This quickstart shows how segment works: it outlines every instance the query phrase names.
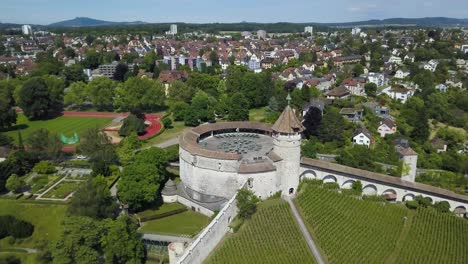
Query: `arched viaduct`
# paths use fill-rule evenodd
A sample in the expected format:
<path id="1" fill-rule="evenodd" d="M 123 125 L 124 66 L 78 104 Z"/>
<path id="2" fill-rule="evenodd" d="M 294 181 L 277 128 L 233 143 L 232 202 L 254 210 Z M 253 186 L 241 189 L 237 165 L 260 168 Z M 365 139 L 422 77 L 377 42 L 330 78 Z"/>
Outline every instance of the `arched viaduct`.
<path id="1" fill-rule="evenodd" d="M 335 182 L 343 189 L 351 188 L 353 181 L 361 181 L 363 189 L 363 194 L 370 195 L 387 195 L 397 201 L 408 201 L 419 195 L 428 198 L 433 202 L 447 201 L 450 205 L 451 211 L 466 212 L 468 208 L 468 196 L 459 195 L 451 191 L 419 183 L 405 181 L 400 178 L 362 170 L 324 161 L 306 158 L 302 158 L 301 163 L 301 169 L 300 180 L 307 178 L 323 180 L 325 183 L 330 182 Z"/>

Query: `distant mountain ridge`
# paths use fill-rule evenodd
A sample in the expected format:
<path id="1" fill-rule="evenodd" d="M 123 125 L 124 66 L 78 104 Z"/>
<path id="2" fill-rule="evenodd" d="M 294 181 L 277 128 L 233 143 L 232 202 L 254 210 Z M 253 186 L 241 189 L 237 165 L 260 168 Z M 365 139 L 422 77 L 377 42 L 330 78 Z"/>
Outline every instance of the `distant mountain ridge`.
<path id="1" fill-rule="evenodd" d="M 103 26 L 108 26 L 125 25 L 129 25 L 146 24 L 146 22 L 139 21 L 127 22 L 114 22 L 101 20 L 85 17 L 76 17 L 76 18 L 69 20 L 62 21 L 54 23 L 48 25 L 48 27 L 82 27 Z"/>
<path id="2" fill-rule="evenodd" d="M 279 22 L 265 23 L 248 22 L 232 23 L 180 23 L 178 24 L 201 25 L 208 25 L 212 24 L 223 25 L 240 25 L 244 24 L 257 25 L 259 26 L 264 25 L 285 24 L 298 26 L 311 25 L 334 27 L 370 26 L 384 26 L 388 25 L 401 26 L 406 26 L 411 25 L 425 27 L 446 27 L 461 26 L 468 27 L 468 18 L 464 18 L 460 19 L 456 18 L 440 17 L 425 17 L 423 18 L 392 18 L 379 20 L 377 19 L 361 21 L 349 22 L 325 23 L 312 22 L 306 23 Z M 141 21 L 125 22 L 115 22 L 95 19 L 87 17 L 77 17 L 73 19 L 57 22 L 47 25 L 33 25 L 34 27 L 47 28 L 61 28 L 84 27 L 107 26 L 116 26 L 139 25 L 145 24 L 152 25 L 156 25 L 171 24 L 169 23 L 149 23 Z M 0 23 L 0 28 L 18 27 L 22 24 L 14 23 Z"/>

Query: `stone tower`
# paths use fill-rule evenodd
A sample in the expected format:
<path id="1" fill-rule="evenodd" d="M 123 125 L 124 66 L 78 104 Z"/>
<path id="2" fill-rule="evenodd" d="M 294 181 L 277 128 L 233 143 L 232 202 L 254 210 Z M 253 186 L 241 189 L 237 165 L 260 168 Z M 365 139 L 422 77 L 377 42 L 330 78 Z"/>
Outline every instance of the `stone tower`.
<path id="1" fill-rule="evenodd" d="M 400 156 L 400 159 L 403 163 L 403 165 L 401 177 L 403 180 L 411 182 L 415 182 L 416 175 L 417 169 L 417 163 L 418 155 L 414 150 L 409 147 L 405 148 L 397 148 L 397 150 Z"/>
<path id="2" fill-rule="evenodd" d="M 272 134 L 274 145 L 273 150 L 282 160 L 278 162 L 276 167 L 278 178 L 281 184 L 281 190 L 283 195 L 296 193 L 299 183 L 300 165 L 301 153 L 301 134 L 304 130 L 304 127 L 295 114 L 292 108 L 289 105 L 290 97 L 288 94 L 288 104 L 278 119 L 272 127 L 273 135 Z"/>

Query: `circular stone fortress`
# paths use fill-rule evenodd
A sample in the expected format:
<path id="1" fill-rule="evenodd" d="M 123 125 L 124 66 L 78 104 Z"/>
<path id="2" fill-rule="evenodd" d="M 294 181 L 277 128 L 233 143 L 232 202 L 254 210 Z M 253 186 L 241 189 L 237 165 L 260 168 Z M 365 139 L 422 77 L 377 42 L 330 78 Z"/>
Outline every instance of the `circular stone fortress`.
<path id="1" fill-rule="evenodd" d="M 186 132 L 180 137 L 180 175 L 182 182 L 178 189 L 182 189 L 183 195 L 190 200 L 196 201 L 206 206 L 215 208 L 232 197 L 245 182 L 261 198 L 266 198 L 280 191 L 284 193 L 294 193 L 298 187 L 300 170 L 300 155 L 301 133 L 304 128 L 288 105 L 277 121 L 273 126 L 257 122 L 225 122 L 201 125 Z"/>
<path id="2" fill-rule="evenodd" d="M 179 139 L 180 169 L 181 182 L 176 185 L 172 182 L 168 182 L 162 192 L 164 202 L 173 202 L 177 201 L 200 213 L 210 216 L 220 209 L 236 194 L 237 190 L 245 185 L 261 198 L 265 199 L 279 191 L 283 195 L 295 194 L 301 179 L 306 178 L 320 179 L 326 182 L 335 182 L 342 188 L 350 188 L 351 183 L 358 180 L 362 182 L 364 195 L 382 195 L 391 201 L 403 201 L 413 199 L 416 195 L 421 195 L 433 201 L 448 201 L 452 207 L 460 216 L 465 215 L 468 202 L 468 197 L 446 190 L 422 184 L 403 178 L 393 177 L 317 160 L 302 158 L 300 154 L 301 136 L 304 128 L 289 105 L 284 110 L 274 125 L 256 122 L 224 122 L 202 125 L 186 131 Z M 415 170 L 416 162 L 406 164 Z"/>

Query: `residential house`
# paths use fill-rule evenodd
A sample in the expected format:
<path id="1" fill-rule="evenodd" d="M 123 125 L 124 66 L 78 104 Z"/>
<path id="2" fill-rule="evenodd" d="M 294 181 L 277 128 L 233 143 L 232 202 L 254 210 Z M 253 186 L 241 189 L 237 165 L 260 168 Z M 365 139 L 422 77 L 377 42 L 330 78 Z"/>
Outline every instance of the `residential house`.
<path id="1" fill-rule="evenodd" d="M 371 133 L 365 128 L 358 128 L 353 134 L 353 144 L 359 145 L 363 145 L 368 147 L 369 148 L 373 142 L 373 138 Z"/>
<path id="2" fill-rule="evenodd" d="M 406 87 L 400 86 L 395 86 L 391 87 L 388 87 L 384 89 L 383 89 L 381 93 L 386 94 L 391 98 L 403 102 L 401 103 L 406 103 L 407 100 L 414 95 L 414 90 L 405 88 Z"/>
<path id="3" fill-rule="evenodd" d="M 398 79 L 403 79 L 410 75 L 410 72 L 406 70 L 399 69 L 399 71 L 398 69 L 395 73 L 395 76 L 394 77 Z"/>
<path id="4" fill-rule="evenodd" d="M 158 80 L 162 82 L 164 84 L 165 88 L 165 93 L 167 97 L 169 91 L 169 87 L 173 82 L 178 80 L 181 81 L 185 82 L 188 78 L 188 73 L 184 71 L 172 70 L 174 71 L 165 70 L 160 73 Z"/>
<path id="5" fill-rule="evenodd" d="M 333 100 L 338 99 L 345 99 L 349 97 L 351 93 L 350 92 L 347 88 L 343 86 L 339 86 L 325 93 L 327 99 Z"/>
<path id="6" fill-rule="evenodd" d="M 365 88 L 364 90 L 365 80 L 364 82 L 360 82 L 359 80 L 351 78 L 349 78 L 344 80 L 343 79 L 343 83 L 344 87 L 348 89 L 352 95 L 361 96 L 365 96 Z"/>
<path id="7" fill-rule="evenodd" d="M 439 84 L 435 86 L 435 89 L 440 92 L 444 93 L 447 92 L 448 88 L 448 85 L 446 84 Z"/>
<path id="8" fill-rule="evenodd" d="M 260 73 L 262 70 L 260 60 L 254 53 L 250 58 L 250 59 L 248 63 L 248 68 L 256 73 Z"/>
<path id="9" fill-rule="evenodd" d="M 426 70 L 428 70 L 432 72 L 436 72 L 435 71 L 439 63 L 437 60 L 430 60 L 430 61 L 424 64 L 423 67 Z"/>
<path id="10" fill-rule="evenodd" d="M 430 141 L 432 147 L 436 149 L 437 153 L 446 152 L 447 150 L 447 142 L 439 138 L 434 138 L 434 139 Z"/>
<path id="11" fill-rule="evenodd" d="M 367 79 L 369 83 L 373 83 L 377 85 L 378 86 L 382 86 L 386 84 L 386 80 L 384 74 L 380 73 L 379 73 L 370 72 L 367 77 Z"/>
<path id="12" fill-rule="evenodd" d="M 409 62 L 414 63 L 415 59 L 415 55 L 411 53 L 409 53 L 405 55 L 404 60 Z"/>
<path id="13" fill-rule="evenodd" d="M 351 108 L 343 108 L 340 110 L 340 114 L 348 120 L 352 122 L 358 122 L 362 120 L 363 116 L 363 109 Z"/>
<path id="14" fill-rule="evenodd" d="M 360 62 L 362 57 L 361 55 L 353 55 L 349 56 L 337 57 L 333 59 L 334 66 L 338 66 L 340 67 L 344 65 L 345 64 L 355 64 Z"/>
<path id="15" fill-rule="evenodd" d="M 368 102 L 364 103 L 364 106 L 371 110 L 375 115 L 381 118 L 389 118 L 390 116 L 390 111 L 389 107 L 385 106 L 381 106 L 381 105 L 375 102 Z"/>
<path id="16" fill-rule="evenodd" d="M 381 121 L 380 120 L 380 124 L 377 130 L 381 137 L 386 137 L 384 136 L 388 134 L 392 134 L 396 133 L 397 128 L 395 122 L 392 120 L 388 118 L 386 118 Z"/>

